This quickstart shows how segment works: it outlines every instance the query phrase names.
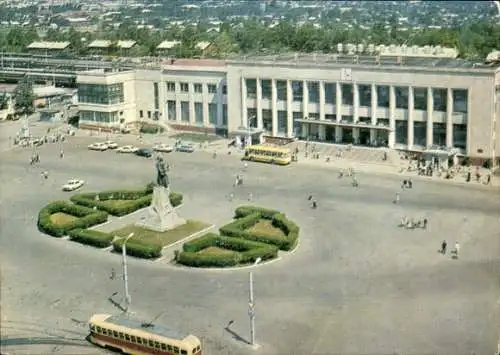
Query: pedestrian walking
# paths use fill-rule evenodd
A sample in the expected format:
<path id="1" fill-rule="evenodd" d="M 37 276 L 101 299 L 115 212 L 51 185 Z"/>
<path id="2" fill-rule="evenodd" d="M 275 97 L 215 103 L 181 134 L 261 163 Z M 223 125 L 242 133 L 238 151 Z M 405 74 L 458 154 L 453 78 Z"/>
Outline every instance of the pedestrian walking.
<path id="1" fill-rule="evenodd" d="M 111 271 L 110 279 L 113 280 L 114 280 L 116 276 L 116 272 L 114 268 L 112 268 Z"/>
<path id="2" fill-rule="evenodd" d="M 400 202 L 400 194 L 398 191 L 395 196 L 394 204 L 395 202 L 396 204 Z"/>
<path id="3" fill-rule="evenodd" d="M 426 229 L 427 229 L 428 220 L 429 219 L 425 218 L 423 220 L 423 228 Z"/>
<path id="4" fill-rule="evenodd" d="M 229 199 L 229 201 L 233 201 L 234 199 L 234 193 L 231 192 L 228 197 Z"/>
<path id="5" fill-rule="evenodd" d="M 412 189 L 412 185 L 413 185 L 411 178 L 407 180 L 409 181 L 407 182 L 408 188 Z"/>
<path id="6" fill-rule="evenodd" d="M 253 198 L 253 195 L 250 191 L 248 194 L 248 201 L 251 202 Z"/>
<path id="7" fill-rule="evenodd" d="M 315 209 L 317 208 L 317 201 L 313 201 L 312 204 L 312 208 Z"/>
<path id="8" fill-rule="evenodd" d="M 313 195 L 309 195 L 308 200 L 308 201 L 312 201 L 313 197 Z"/>
<path id="9" fill-rule="evenodd" d="M 456 241 L 455 246 L 455 258 L 458 259 L 459 257 L 460 245 L 458 241 Z"/>
<path id="10" fill-rule="evenodd" d="M 62 159 L 64 157 L 64 153 L 62 149 L 60 151 L 60 158 Z"/>
<path id="11" fill-rule="evenodd" d="M 443 255 L 446 254 L 447 244 L 446 240 L 443 240 L 441 244 L 441 249 L 440 251 Z"/>

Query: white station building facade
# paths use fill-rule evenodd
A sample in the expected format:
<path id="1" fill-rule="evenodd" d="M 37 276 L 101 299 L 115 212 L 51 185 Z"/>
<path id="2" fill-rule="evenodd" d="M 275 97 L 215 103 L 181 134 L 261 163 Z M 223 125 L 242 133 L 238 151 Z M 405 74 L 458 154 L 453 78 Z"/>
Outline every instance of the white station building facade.
<path id="1" fill-rule="evenodd" d="M 246 58 L 237 60 L 170 60 L 157 68 L 107 72 L 99 71 L 81 72 L 77 75 L 80 125 L 95 128 L 115 128 L 128 123 L 155 120 L 179 130 L 226 133 L 230 135 L 261 133 L 266 137 L 276 137 L 336 143 L 349 143 L 413 151 L 423 151 L 432 147 L 453 149 L 473 159 L 484 160 L 491 159 L 497 164 L 500 151 L 500 130 L 497 122 L 500 118 L 500 66 L 480 64 L 455 59 L 425 58 L 390 58 L 347 56 L 292 55 L 282 56 Z"/>

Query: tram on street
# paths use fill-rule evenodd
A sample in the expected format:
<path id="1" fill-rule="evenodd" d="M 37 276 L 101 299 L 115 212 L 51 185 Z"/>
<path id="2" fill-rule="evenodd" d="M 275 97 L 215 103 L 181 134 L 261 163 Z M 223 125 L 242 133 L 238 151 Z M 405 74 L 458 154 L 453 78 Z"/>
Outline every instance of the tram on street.
<path id="1" fill-rule="evenodd" d="M 90 319 L 88 323 L 90 332 L 89 337 L 90 342 L 101 347 L 111 350 L 127 354 L 140 355 L 202 355 L 201 342 L 196 336 L 190 334 L 168 329 L 151 323 L 145 323 L 131 319 L 124 315 L 95 314 Z"/>
<path id="2" fill-rule="evenodd" d="M 245 148 L 245 154 L 243 160 L 268 163 L 279 165 L 286 165 L 290 164 L 292 160 L 291 153 L 290 149 L 281 147 L 262 145 L 253 145 Z"/>

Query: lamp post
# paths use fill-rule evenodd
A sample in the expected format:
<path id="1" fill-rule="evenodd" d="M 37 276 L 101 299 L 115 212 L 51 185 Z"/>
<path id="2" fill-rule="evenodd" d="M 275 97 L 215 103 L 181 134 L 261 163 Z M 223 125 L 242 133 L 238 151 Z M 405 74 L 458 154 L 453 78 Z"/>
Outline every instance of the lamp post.
<path id="1" fill-rule="evenodd" d="M 248 312 L 250 320 L 250 344 L 255 347 L 255 313 L 254 302 L 253 281 L 253 273 L 254 272 L 250 271 L 249 276 L 249 308 Z M 260 257 L 255 260 L 254 266 L 260 263 L 262 259 Z"/>
<path id="2" fill-rule="evenodd" d="M 126 244 L 130 238 L 134 236 L 134 233 L 130 233 L 125 239 L 122 245 L 122 249 L 123 269 L 124 293 L 125 301 L 125 312 L 129 312 L 128 311 L 131 301 L 131 297 L 129 293 L 128 282 L 127 264 L 126 257 Z"/>

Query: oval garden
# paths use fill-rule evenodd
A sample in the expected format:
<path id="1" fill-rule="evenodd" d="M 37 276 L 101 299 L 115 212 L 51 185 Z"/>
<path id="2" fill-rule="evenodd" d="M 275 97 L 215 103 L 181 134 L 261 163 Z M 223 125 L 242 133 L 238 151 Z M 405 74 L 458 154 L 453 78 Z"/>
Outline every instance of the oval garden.
<path id="1" fill-rule="evenodd" d="M 184 266 L 201 268 L 214 267 L 231 267 L 250 264 L 260 257 L 263 261 L 277 258 L 279 251 L 290 251 L 298 245 L 299 227 L 279 211 L 253 206 L 241 206 L 236 209 L 233 221 L 219 228 L 219 234 L 205 232 L 214 227 L 209 223 L 188 219 L 184 224 L 163 232 L 157 232 L 140 227 L 133 223 L 141 212 L 146 212 L 146 208 L 151 204 L 153 185 L 149 185 L 141 190 L 122 190 L 77 194 L 72 196 L 69 201 L 54 201 L 42 208 L 39 214 L 38 227 L 42 232 L 58 238 L 65 237 L 72 241 L 103 249 L 108 249 L 115 252 L 121 252 L 124 238 L 135 233 L 127 242 L 127 255 L 147 259 L 157 259 L 162 257 L 165 250 L 184 240 L 189 240 L 182 245 L 182 249 L 174 252 L 173 262 Z M 183 198 L 181 193 L 170 192 L 170 201 L 173 207 L 181 206 Z"/>

